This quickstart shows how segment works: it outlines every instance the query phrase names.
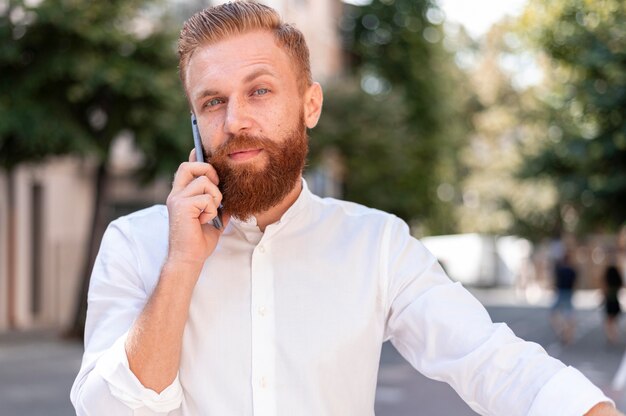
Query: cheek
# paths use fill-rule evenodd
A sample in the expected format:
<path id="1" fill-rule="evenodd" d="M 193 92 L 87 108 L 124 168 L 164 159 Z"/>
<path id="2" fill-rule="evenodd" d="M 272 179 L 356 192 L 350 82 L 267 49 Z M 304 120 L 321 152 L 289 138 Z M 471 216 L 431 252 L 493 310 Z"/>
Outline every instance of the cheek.
<path id="1" fill-rule="evenodd" d="M 202 136 L 202 140 L 206 150 L 211 152 L 225 141 L 225 137 L 223 133 L 223 129 L 220 128 L 219 122 L 212 120 L 210 122 L 206 123 L 204 127 L 201 131 Z"/>
<path id="2" fill-rule="evenodd" d="M 283 135 L 289 132 L 291 132 L 298 122 L 299 112 L 299 107 L 295 106 L 285 106 L 285 107 L 277 109 L 271 114 L 271 118 L 274 129 L 274 131 L 282 136 Z"/>

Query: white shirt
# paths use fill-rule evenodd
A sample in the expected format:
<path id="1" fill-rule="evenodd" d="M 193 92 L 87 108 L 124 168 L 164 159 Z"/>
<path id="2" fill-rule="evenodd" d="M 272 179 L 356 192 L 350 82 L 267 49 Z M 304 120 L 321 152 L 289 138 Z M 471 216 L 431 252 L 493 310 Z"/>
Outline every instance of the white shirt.
<path id="1" fill-rule="evenodd" d="M 392 215 L 347 202 L 315 197 L 304 184 L 300 197 L 278 222 L 261 232 L 254 222 L 230 221 L 214 253 L 207 259 L 195 288 L 183 337 L 181 365 L 175 382 L 159 394 L 144 387 L 129 369 L 124 349 L 125 336 L 155 288 L 167 252 L 168 220 L 166 207 L 156 206 L 113 221 L 104 237 L 91 280 L 83 362 L 70 394 L 78 415 L 100 415 L 279 416 L 373 416 L 381 344 L 388 339 L 421 374 L 450 384 L 476 412 L 486 415 L 582 415 L 598 402 L 610 400 L 576 370 L 548 356 L 540 346 L 517 338 L 505 324 L 493 324 L 484 308 L 459 284 L 450 282 L 434 257 L 411 235 L 405 223 Z"/>

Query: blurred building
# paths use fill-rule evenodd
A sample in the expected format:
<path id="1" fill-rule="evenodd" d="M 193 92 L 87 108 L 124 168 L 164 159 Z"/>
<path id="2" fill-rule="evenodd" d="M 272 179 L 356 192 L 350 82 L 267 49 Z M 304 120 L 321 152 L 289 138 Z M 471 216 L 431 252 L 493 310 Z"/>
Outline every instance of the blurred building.
<path id="1" fill-rule="evenodd" d="M 95 191 L 95 163 L 87 159 L 65 157 L 50 159 L 44 163 L 34 165 L 26 164 L 17 167 L 10 175 L 0 170 L 0 331 L 13 330 L 49 329 L 64 330 L 71 324 L 83 275 L 82 271 L 89 238 Z M 324 82 L 337 75 L 342 70 L 341 47 L 337 26 L 342 10 L 342 3 L 336 0 L 268 0 L 264 2 L 277 9 L 288 22 L 293 23 L 305 33 L 310 49 L 314 79 Z M 108 218 L 112 219 L 126 213 L 156 203 L 163 203 L 169 191 L 170 178 L 159 181 L 148 187 L 140 187 L 130 179 L 129 173 L 142 156 L 133 149 L 132 136 L 120 135 L 113 148 L 112 179 L 109 188 L 109 204 L 106 208 Z M 312 181 L 319 192 L 337 196 L 337 167 L 321 174 L 312 174 Z M 174 8 L 186 6 L 186 10 L 200 9 L 199 2 L 179 0 L 172 2 Z"/>
<path id="2" fill-rule="evenodd" d="M 84 249 L 91 209 L 92 167 L 78 159 L 59 158 L 40 165 L 24 165 L 17 167 L 9 178 L 4 172 L 0 173 L 0 306 L 0 330 L 13 328 L 24 329 L 62 325 L 68 321 L 74 301 L 79 269 Z"/>

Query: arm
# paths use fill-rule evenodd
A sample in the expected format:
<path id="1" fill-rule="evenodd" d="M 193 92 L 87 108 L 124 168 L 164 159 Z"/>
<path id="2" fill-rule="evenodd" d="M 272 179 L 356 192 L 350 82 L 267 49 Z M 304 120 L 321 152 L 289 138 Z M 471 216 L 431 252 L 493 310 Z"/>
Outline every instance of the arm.
<path id="1" fill-rule="evenodd" d="M 183 332 L 188 315 L 188 311 L 194 286 L 202 265 L 170 262 L 166 262 L 161 273 L 157 287 L 129 332 L 125 344 L 125 351 L 128 358 L 129 367 L 143 386 L 160 393 L 175 380 L 179 367 Z"/>
<path id="2" fill-rule="evenodd" d="M 179 369 L 183 330 L 186 323 L 193 290 L 205 260 L 215 249 L 221 232 L 209 224 L 217 214 L 217 208 L 221 201 L 221 194 L 217 186 L 218 180 L 216 172 L 209 164 L 194 162 L 182 163 L 176 174 L 172 190 L 168 198 L 167 204 L 169 215 L 169 252 L 156 288 L 145 307 L 130 330 L 125 345 L 130 369 L 135 374 L 142 385 L 159 393 L 171 384 L 175 379 Z"/>
<path id="3" fill-rule="evenodd" d="M 123 217 L 112 222 L 104 234 L 98 256 L 95 263 L 90 282 L 87 317 L 85 328 L 85 350 L 80 370 L 72 387 L 71 398 L 78 415 L 103 416 L 113 414 L 121 416 L 132 415 L 135 408 L 147 407 L 155 413 L 168 411 L 177 407 L 182 397 L 180 386 L 176 383 L 169 389 L 159 394 L 143 387 L 128 367 L 128 362 L 124 347 L 128 331 L 144 307 L 158 280 L 160 269 L 166 255 L 166 246 L 162 243 L 156 245 L 160 249 L 147 251 L 144 242 L 146 235 L 161 241 L 167 238 L 167 222 L 162 208 L 155 207 L 132 217 Z"/>
<path id="4" fill-rule="evenodd" d="M 85 335 L 85 352 L 80 371 L 72 388 L 71 398 L 78 415 L 130 415 L 134 409 L 146 407 L 156 414 L 166 413 L 180 406 L 182 390 L 177 377 L 183 331 L 192 291 L 204 261 L 213 251 L 220 233 L 209 225 L 213 204 L 219 204 L 221 196 L 214 186 L 218 179 L 208 164 L 186 163 L 181 166 L 168 201 L 169 225 L 159 220 L 163 213 L 155 213 L 116 220 L 107 228 L 92 275 L 89 293 L 89 304 Z M 144 243 L 149 239 L 158 241 L 147 250 Z M 141 233 L 143 244 L 137 245 L 134 237 Z M 169 245 L 157 243 L 169 238 Z M 207 201 L 205 206 L 197 208 L 203 201 Z M 205 179 L 194 180 L 197 175 Z"/>
<path id="5" fill-rule="evenodd" d="M 431 254 L 416 240 L 409 235 L 406 225 L 397 220 L 390 223 L 387 248 L 383 246 L 382 252 L 387 253 L 382 270 L 386 271 L 388 317 L 385 337 L 390 340 L 402 356 L 427 377 L 450 384 L 466 403 L 478 413 L 488 415 L 582 415 L 598 403 L 611 401 L 578 371 L 549 356 L 540 345 L 517 338 L 505 324 L 494 324 L 483 306 L 459 284 L 451 282 Z"/>

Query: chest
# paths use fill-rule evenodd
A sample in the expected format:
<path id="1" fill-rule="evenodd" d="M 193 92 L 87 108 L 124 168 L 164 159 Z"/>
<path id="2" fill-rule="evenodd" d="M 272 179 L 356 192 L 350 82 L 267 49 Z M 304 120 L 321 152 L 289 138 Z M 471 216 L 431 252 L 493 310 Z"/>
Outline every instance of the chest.
<path id="1" fill-rule="evenodd" d="M 230 346 L 226 348 L 247 355 L 246 345 L 251 345 L 258 339 L 289 354 L 293 350 L 304 360 L 324 360 L 327 353 L 335 354 L 344 347 L 347 355 L 366 339 L 370 341 L 382 338 L 384 319 L 383 285 L 376 256 L 355 254 L 355 247 L 330 249 L 320 244 L 309 244 L 305 247 L 296 243 L 281 246 L 262 242 L 255 245 L 226 245 L 206 264 L 194 293 L 189 321 L 200 339 L 217 339 Z M 370 251 L 364 248 L 357 248 L 357 254 L 361 250 Z"/>

